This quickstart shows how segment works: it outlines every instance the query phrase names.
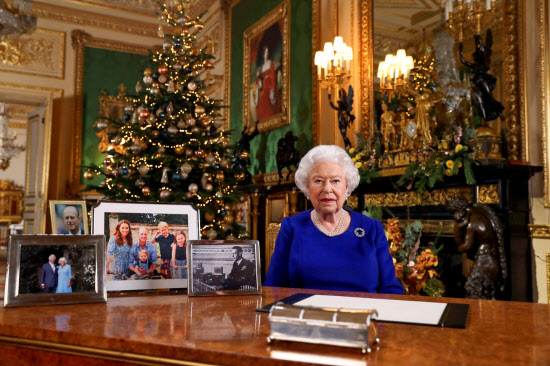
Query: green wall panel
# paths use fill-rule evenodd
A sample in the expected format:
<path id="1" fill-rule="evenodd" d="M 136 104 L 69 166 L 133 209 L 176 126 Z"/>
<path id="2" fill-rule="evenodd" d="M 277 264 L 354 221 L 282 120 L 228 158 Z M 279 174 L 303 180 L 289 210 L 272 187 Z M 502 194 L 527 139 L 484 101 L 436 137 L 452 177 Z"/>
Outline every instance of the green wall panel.
<path id="1" fill-rule="evenodd" d="M 143 69 L 148 66 L 149 58 L 148 56 L 88 47 L 85 47 L 85 54 L 83 84 L 83 111 L 81 165 L 102 164 L 104 157 L 104 153 L 100 153 L 98 149 L 99 140 L 95 133 L 97 129 L 93 126 L 99 114 L 99 99 L 101 89 L 105 90 L 111 95 L 118 95 L 118 85 L 122 83 L 126 85 L 128 94 L 135 94 L 134 88 L 138 80 L 141 81 Z M 97 184 L 101 183 L 101 178 L 97 177 L 90 181 L 84 179 L 81 174 L 81 184 Z"/>
<path id="2" fill-rule="evenodd" d="M 290 129 L 298 139 L 295 145 L 302 155 L 313 146 L 312 125 L 312 21 L 311 0 L 291 0 L 290 51 L 290 125 L 257 136 L 251 143 L 251 160 L 250 172 L 255 175 L 277 171 L 275 156 L 277 151 L 277 143 Z M 280 0 L 242 0 L 232 8 L 231 53 L 231 91 L 230 116 L 231 128 L 233 132 L 231 140 L 235 144 L 240 138 L 242 129 L 242 103 L 243 91 L 242 87 L 243 73 L 243 35 L 246 30 L 279 4 Z"/>

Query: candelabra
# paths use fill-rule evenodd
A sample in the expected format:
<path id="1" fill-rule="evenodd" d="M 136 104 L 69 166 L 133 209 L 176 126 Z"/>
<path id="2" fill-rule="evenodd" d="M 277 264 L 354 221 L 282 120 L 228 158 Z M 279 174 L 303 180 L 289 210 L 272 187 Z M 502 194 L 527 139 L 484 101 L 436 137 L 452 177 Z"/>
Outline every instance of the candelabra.
<path id="1" fill-rule="evenodd" d="M 329 89 L 333 88 L 337 91 L 339 90 L 341 85 L 348 81 L 351 77 L 353 54 L 352 48 L 344 43 L 342 37 L 336 36 L 333 43 L 329 42 L 325 43 L 324 47 L 324 51 L 317 51 L 315 55 L 315 64 L 317 67 L 318 80 L 322 88 Z"/>
<path id="2" fill-rule="evenodd" d="M 380 80 L 380 91 L 382 96 L 387 95 L 390 102 L 394 94 L 400 94 L 408 79 L 410 71 L 414 68 L 414 61 L 412 56 L 407 56 L 404 49 L 398 50 L 396 55 L 390 54 L 386 55 L 385 60 L 380 62 L 378 68 L 377 75 Z"/>
<path id="3" fill-rule="evenodd" d="M 8 168 L 9 164 L 9 160 L 14 157 L 25 149 L 23 146 L 19 146 L 14 144 L 16 138 L 15 133 L 10 135 L 8 132 L 9 123 L 9 119 L 5 111 L 5 104 L 0 103 L 0 169 L 4 170 Z"/>
<path id="4" fill-rule="evenodd" d="M 481 35 L 481 24 L 490 24 L 493 20 L 496 9 L 496 0 L 443 0 L 442 2 L 445 12 L 446 27 L 450 35 L 457 40 L 458 44 L 463 42 L 465 30 L 469 29 L 473 29 L 476 35 Z"/>

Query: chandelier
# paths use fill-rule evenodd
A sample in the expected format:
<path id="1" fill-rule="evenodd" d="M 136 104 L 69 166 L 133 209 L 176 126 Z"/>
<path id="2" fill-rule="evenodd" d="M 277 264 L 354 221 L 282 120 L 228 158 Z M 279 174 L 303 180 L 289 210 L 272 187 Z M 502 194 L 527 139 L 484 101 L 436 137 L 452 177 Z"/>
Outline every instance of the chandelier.
<path id="1" fill-rule="evenodd" d="M 11 0 L 13 1 L 0 0 L 0 41 L 8 39 L 17 39 L 21 34 L 34 32 L 36 27 L 36 17 L 30 14 L 33 0 Z"/>
<path id="2" fill-rule="evenodd" d="M 444 8 L 446 25 L 448 32 L 455 38 L 458 43 L 463 43 L 464 33 L 471 30 L 475 35 L 480 35 L 482 25 L 487 25 L 491 23 L 494 17 L 496 10 L 496 0 L 442 0 L 442 7 Z"/>
<path id="3" fill-rule="evenodd" d="M 412 56 L 407 56 L 405 49 L 399 49 L 395 55 L 391 54 L 387 54 L 384 61 L 381 61 L 378 66 L 377 76 L 380 80 L 380 93 L 388 95 L 389 102 L 395 94 L 399 94 L 407 82 L 410 72 L 414 67 L 414 61 Z"/>
<path id="4" fill-rule="evenodd" d="M 9 126 L 9 119 L 5 111 L 6 107 L 5 103 L 0 103 L 0 169 L 5 170 L 8 168 L 10 159 L 16 156 L 21 152 L 25 150 L 24 146 L 15 145 L 16 133 L 9 134 L 8 128 Z"/>
<path id="5" fill-rule="evenodd" d="M 333 87 L 338 91 L 340 86 L 351 78 L 351 68 L 353 57 L 353 52 L 351 47 L 345 44 L 342 37 L 336 36 L 333 43 L 329 42 L 325 43 L 323 51 L 317 51 L 315 55 L 315 64 L 317 67 L 318 80 L 322 88 L 329 89 Z"/>

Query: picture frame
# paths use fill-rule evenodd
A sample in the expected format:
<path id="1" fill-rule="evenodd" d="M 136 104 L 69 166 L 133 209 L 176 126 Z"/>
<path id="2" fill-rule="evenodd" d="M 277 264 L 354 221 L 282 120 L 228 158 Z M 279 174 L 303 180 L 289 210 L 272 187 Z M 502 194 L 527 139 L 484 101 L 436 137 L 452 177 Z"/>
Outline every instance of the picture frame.
<path id="1" fill-rule="evenodd" d="M 8 263 L 7 267 L 4 300 L 4 307 L 53 305 L 102 302 L 107 302 L 107 294 L 105 284 L 105 237 L 101 235 L 82 235 L 78 236 L 62 235 L 13 235 L 9 237 L 8 252 Z M 53 259 L 55 271 L 51 266 L 49 258 Z M 67 286 L 62 285 L 66 280 Z"/>
<path id="2" fill-rule="evenodd" d="M 52 233 L 55 234 L 67 235 L 71 234 L 80 235 L 89 235 L 87 208 L 86 205 L 86 201 L 82 200 L 81 201 L 59 200 L 51 200 L 49 202 L 51 221 Z"/>
<path id="3" fill-rule="evenodd" d="M 92 233 L 105 235 L 106 245 L 106 265 L 105 270 L 107 291 L 122 291 L 166 289 L 187 289 L 187 250 L 183 249 L 190 240 L 196 240 L 200 238 L 200 211 L 189 203 L 124 202 L 116 201 L 99 201 L 97 205 L 92 208 Z M 159 224 L 164 223 L 168 229 L 165 235 L 160 234 Z M 131 247 L 123 241 L 128 240 L 130 234 Z M 144 241 L 143 246 L 139 244 L 141 234 Z M 181 242 L 174 247 L 172 245 L 177 239 Z M 124 230 L 129 230 L 125 237 Z"/>
<path id="4" fill-rule="evenodd" d="M 189 279 L 188 296 L 240 295 L 261 294 L 261 270 L 259 241 L 255 240 L 189 240 L 187 256 L 188 257 Z"/>
<path id="5" fill-rule="evenodd" d="M 288 195 L 285 193 L 274 193 L 276 194 L 271 194 L 266 197 L 266 220 L 265 224 L 267 228 L 271 223 L 281 223 L 284 217 L 287 217 L 289 212 L 288 203 Z"/>
<path id="6" fill-rule="evenodd" d="M 254 129 L 257 121 L 258 130 L 262 133 L 282 127 L 290 124 L 290 93 L 289 80 L 290 74 L 289 70 L 290 66 L 290 0 L 285 0 L 246 30 L 243 35 L 243 131 L 248 131 Z"/>

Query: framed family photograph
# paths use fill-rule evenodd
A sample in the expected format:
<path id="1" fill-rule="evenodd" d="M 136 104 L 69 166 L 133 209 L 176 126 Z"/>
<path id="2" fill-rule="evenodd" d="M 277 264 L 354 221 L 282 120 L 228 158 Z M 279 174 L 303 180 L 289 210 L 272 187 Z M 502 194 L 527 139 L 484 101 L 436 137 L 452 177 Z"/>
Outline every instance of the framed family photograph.
<path id="1" fill-rule="evenodd" d="M 58 235 L 12 235 L 9 240 L 8 247 L 8 263 L 6 277 L 4 307 L 51 305 L 96 302 L 105 302 L 107 298 L 104 269 L 105 265 L 105 237 L 101 235 L 66 236 Z"/>
<path id="2" fill-rule="evenodd" d="M 257 120 L 259 132 L 266 132 L 290 124 L 289 64 L 290 56 L 290 0 L 286 0 L 254 24 L 244 32 L 243 51 L 243 130 L 248 130 L 255 127 Z"/>
<path id="3" fill-rule="evenodd" d="M 189 242 L 188 250 L 189 284 L 188 292 L 189 296 L 239 295 L 252 294 L 261 294 L 260 253 L 259 242 L 255 240 L 196 240 Z"/>
<path id="4" fill-rule="evenodd" d="M 106 241 L 106 286 L 108 291 L 147 290 L 172 288 L 177 289 L 187 288 L 188 281 L 187 244 L 190 240 L 199 240 L 200 217 L 199 212 L 192 204 L 180 203 L 161 203 L 101 201 L 92 210 L 92 233 L 105 235 Z"/>
<path id="5" fill-rule="evenodd" d="M 88 218 L 86 206 L 86 201 L 59 201 L 53 200 L 49 202 L 51 216 L 52 230 L 52 234 L 78 235 L 89 235 L 88 224 Z"/>

